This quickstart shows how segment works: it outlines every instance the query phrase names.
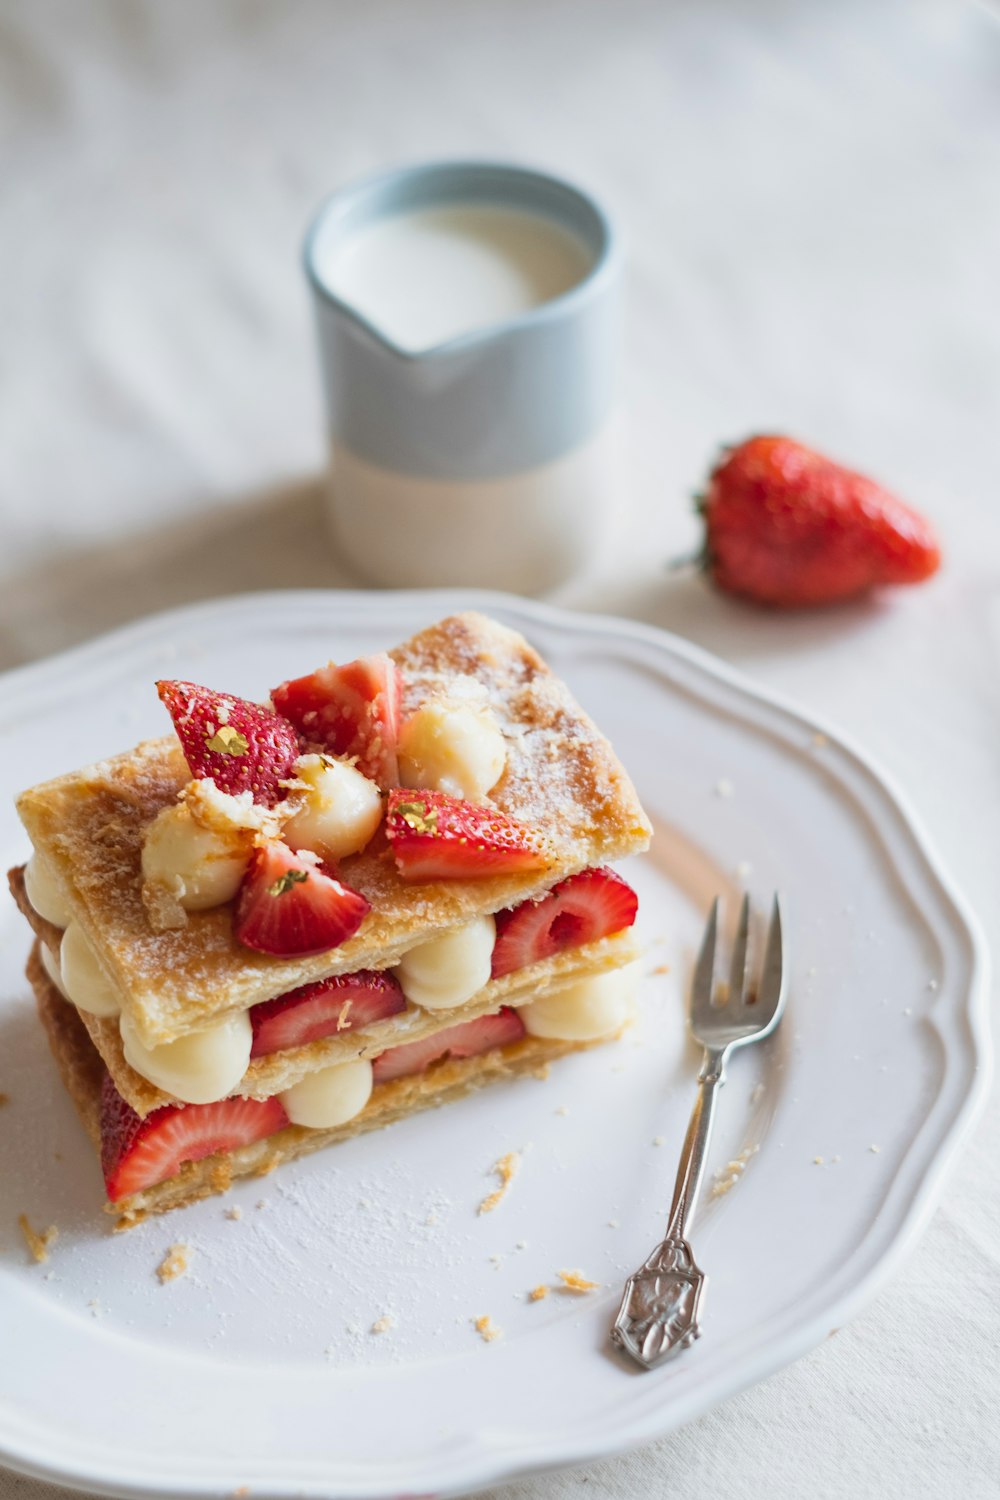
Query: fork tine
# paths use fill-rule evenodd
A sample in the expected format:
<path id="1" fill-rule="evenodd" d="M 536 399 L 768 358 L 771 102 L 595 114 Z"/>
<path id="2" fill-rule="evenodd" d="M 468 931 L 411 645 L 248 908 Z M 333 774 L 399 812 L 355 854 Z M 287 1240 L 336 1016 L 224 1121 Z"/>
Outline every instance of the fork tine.
<path id="1" fill-rule="evenodd" d="M 774 898 L 766 945 L 758 997 L 762 1021 L 766 1015 L 774 1019 L 780 1012 L 785 994 L 782 923 L 780 902 L 776 892 Z"/>
<path id="2" fill-rule="evenodd" d="M 730 979 L 730 998 L 738 1004 L 745 999 L 747 954 L 750 910 L 749 894 L 745 893 L 742 902 L 731 962 Z"/>
<path id="3" fill-rule="evenodd" d="M 691 993 L 691 1008 L 694 1012 L 711 1006 L 713 997 L 715 956 L 717 937 L 719 898 L 716 897 L 712 905 L 693 975 Z"/>

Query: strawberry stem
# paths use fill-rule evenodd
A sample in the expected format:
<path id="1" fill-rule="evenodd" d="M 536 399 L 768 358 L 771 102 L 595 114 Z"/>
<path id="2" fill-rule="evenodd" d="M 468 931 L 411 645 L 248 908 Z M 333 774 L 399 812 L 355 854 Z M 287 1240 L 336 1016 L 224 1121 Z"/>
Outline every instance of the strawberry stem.
<path id="1" fill-rule="evenodd" d="M 668 559 L 664 565 L 667 572 L 678 572 L 705 565 L 706 557 L 703 549 L 696 552 L 679 555 Z"/>

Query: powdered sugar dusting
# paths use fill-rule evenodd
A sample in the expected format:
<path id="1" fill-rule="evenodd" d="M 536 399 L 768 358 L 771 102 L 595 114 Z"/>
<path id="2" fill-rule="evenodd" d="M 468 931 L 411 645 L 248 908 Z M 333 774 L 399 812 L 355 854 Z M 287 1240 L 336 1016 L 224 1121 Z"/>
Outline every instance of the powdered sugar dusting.
<path id="1" fill-rule="evenodd" d="M 534 827 L 550 841 L 557 859 L 551 870 L 413 887 L 400 879 L 389 851 L 376 838 L 369 850 L 342 862 L 343 880 L 366 896 L 373 908 L 357 934 L 328 956 L 281 961 L 240 948 L 233 937 L 229 907 L 191 914 L 183 929 L 152 933 L 141 902 L 140 855 L 146 825 L 188 784 L 187 769 L 176 740 L 158 741 L 27 794 L 20 805 L 33 837 L 51 847 L 63 868 L 71 867 L 88 934 L 98 941 L 111 976 L 144 1041 L 150 1046 L 195 1029 L 222 1012 L 238 1010 L 325 974 L 390 964 L 423 933 L 459 924 L 478 912 L 493 911 L 541 891 L 566 874 L 644 846 L 649 828 L 631 785 L 606 742 L 563 686 L 518 635 L 476 614 L 464 614 L 432 626 L 392 654 L 404 673 L 406 709 L 451 689 L 487 702 L 507 741 L 507 766 L 490 799 L 503 811 Z"/>

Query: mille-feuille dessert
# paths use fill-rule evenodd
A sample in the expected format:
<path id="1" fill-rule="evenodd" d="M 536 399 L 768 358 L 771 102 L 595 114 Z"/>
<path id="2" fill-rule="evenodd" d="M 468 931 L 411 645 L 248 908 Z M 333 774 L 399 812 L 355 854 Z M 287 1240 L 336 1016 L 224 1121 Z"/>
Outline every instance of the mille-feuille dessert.
<path id="1" fill-rule="evenodd" d="M 395 650 L 283 682 L 263 705 L 178 680 L 156 684 L 176 733 L 33 788 L 17 800 L 34 852 L 10 877 L 14 896 L 36 934 L 27 972 L 61 1076 L 101 1154 L 109 1208 L 122 1225 L 226 1189 L 233 1180 L 467 1092 L 491 1080 L 537 1070 L 554 1057 L 617 1035 L 627 1020 L 635 970 L 635 893 L 606 863 L 647 847 L 650 829 L 634 789 L 608 743 L 523 637 L 474 612 L 435 624 Z"/>

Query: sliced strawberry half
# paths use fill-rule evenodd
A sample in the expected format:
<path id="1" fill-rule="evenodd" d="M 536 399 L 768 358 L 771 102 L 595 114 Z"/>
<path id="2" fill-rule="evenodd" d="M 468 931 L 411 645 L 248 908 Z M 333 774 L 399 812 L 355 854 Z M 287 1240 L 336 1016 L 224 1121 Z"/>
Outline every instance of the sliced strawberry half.
<path id="1" fill-rule="evenodd" d="M 307 676 L 284 682 L 272 692 L 275 710 L 292 722 L 305 742 L 340 756 L 356 756 L 358 768 L 384 790 L 399 784 L 397 752 L 401 715 L 402 678 L 393 660 L 383 653 L 338 666 L 332 663 Z"/>
<path id="2" fill-rule="evenodd" d="M 282 796 L 281 781 L 290 777 L 301 750 L 292 724 L 268 708 L 185 681 L 161 680 L 156 684 L 160 698 L 169 711 L 193 777 L 200 779 L 211 777 L 220 789 L 233 795 L 250 790 L 255 802 L 272 806 Z"/>
<path id="3" fill-rule="evenodd" d="M 384 827 L 400 874 L 407 880 L 423 882 L 444 879 L 466 879 L 543 868 L 551 862 L 551 852 L 544 838 L 534 830 L 493 808 L 464 801 L 439 792 L 397 789 L 390 792 Z"/>
<path id="4" fill-rule="evenodd" d="M 249 1013 L 254 1032 L 251 1056 L 260 1056 L 300 1046 L 328 1036 L 359 1028 L 404 1010 L 407 1002 L 399 983 L 392 974 L 369 970 L 360 970 L 302 986 L 272 1000 L 254 1006 Z"/>
<path id="5" fill-rule="evenodd" d="M 255 849 L 238 894 L 234 922 L 235 936 L 245 947 L 277 956 L 310 956 L 335 948 L 356 932 L 370 907 L 365 897 L 341 883 L 330 871 L 300 854 L 296 854 L 278 840 Z"/>
<path id="6" fill-rule="evenodd" d="M 277 1096 L 262 1101 L 235 1097 L 204 1105 L 167 1105 L 142 1119 L 119 1095 L 109 1075 L 105 1074 L 101 1102 L 101 1160 L 109 1199 L 114 1203 L 174 1176 L 185 1162 L 197 1161 L 222 1151 L 232 1151 L 269 1136 L 288 1124 L 288 1118 Z"/>
<path id="7" fill-rule="evenodd" d="M 525 1036 L 526 1029 L 516 1010 L 505 1006 L 499 1012 L 479 1017 L 442 1030 L 426 1038 L 388 1049 L 373 1060 L 373 1075 L 375 1084 L 422 1072 L 431 1064 L 449 1056 L 456 1059 L 465 1059 L 517 1042 Z"/>
<path id="8" fill-rule="evenodd" d="M 594 941 L 626 929 L 634 923 L 639 899 L 626 881 L 609 867 L 596 867 L 569 878 L 556 886 L 542 899 L 523 903 L 514 908 L 496 914 L 496 939 L 493 951 L 491 974 L 495 978 L 550 957 L 560 951 Z"/>

